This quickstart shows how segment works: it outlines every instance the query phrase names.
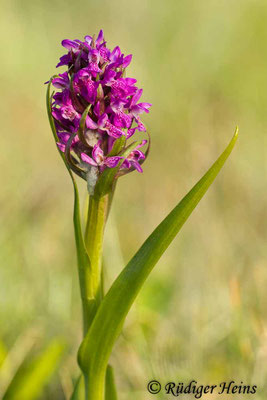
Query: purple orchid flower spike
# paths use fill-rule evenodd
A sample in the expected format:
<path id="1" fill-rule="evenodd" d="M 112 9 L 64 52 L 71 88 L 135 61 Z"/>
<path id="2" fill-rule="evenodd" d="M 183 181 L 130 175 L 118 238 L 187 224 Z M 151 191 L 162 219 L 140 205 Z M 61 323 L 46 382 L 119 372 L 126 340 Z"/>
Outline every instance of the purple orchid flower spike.
<path id="1" fill-rule="evenodd" d="M 136 170 L 142 172 L 141 164 L 146 159 L 146 153 L 138 149 L 148 143 L 144 140 L 141 145 L 136 146 L 127 157 L 123 157 L 123 152 L 129 145 L 128 141 L 133 136 L 138 136 L 142 132 L 146 132 L 145 126 L 141 120 L 141 113 L 149 113 L 150 103 L 139 102 L 143 90 L 138 88 L 136 79 L 129 77 L 125 77 L 125 71 L 132 61 L 132 55 L 124 55 L 118 45 L 112 50 L 107 47 L 102 29 L 97 36 L 85 36 L 84 41 L 64 39 L 61 44 L 68 52 L 61 57 L 57 67 L 65 66 L 66 70 L 52 79 L 52 84 L 57 90 L 52 99 L 52 116 L 54 120 L 58 138 L 58 147 L 62 153 L 68 152 L 66 159 L 72 169 L 88 182 L 89 171 L 95 170 L 95 176 L 99 177 L 107 170 L 118 168 L 117 177 L 131 171 Z"/>

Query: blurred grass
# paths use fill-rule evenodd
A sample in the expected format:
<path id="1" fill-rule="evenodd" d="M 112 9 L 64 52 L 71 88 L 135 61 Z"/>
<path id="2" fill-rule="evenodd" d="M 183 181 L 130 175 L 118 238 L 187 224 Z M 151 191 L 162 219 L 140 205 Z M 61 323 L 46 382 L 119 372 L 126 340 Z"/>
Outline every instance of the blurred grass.
<path id="1" fill-rule="evenodd" d="M 260 385 L 254 400 L 265 399 L 267 392 L 266 247 L 267 89 L 267 3 L 263 0 L 209 0 L 199 1 L 195 0 L 77 1 L 12 1 L 3 3 L 0 19 L 2 57 L 1 66 L 1 100 L 0 171 L 2 184 L 0 194 L 1 217 L 0 240 L 0 338 L 5 349 L 11 349 L 18 338 L 30 329 L 38 329 L 39 342 L 44 345 L 57 335 L 65 336 L 71 349 L 58 375 L 45 390 L 42 399 L 63 399 L 70 391 L 72 379 L 77 376 L 75 354 L 81 337 L 80 312 L 72 222 L 72 189 L 70 180 L 56 151 L 48 125 L 45 109 L 45 81 L 54 73 L 57 60 L 63 53 L 60 43 L 63 38 L 79 38 L 103 28 L 110 47 L 120 44 L 125 53 L 135 54 L 128 74 L 137 78 L 140 86 L 144 88 L 143 100 L 153 102 L 153 107 L 146 121 L 153 137 L 153 147 L 143 175 L 134 173 L 120 180 L 107 232 L 105 262 L 109 283 L 156 225 L 201 176 L 221 151 L 231 136 L 237 123 L 240 128 L 240 139 L 238 145 L 221 175 L 151 276 L 128 319 L 123 335 L 116 346 L 113 361 L 122 399 L 143 399 L 147 397 L 145 389 L 149 378 L 157 377 L 164 382 L 173 379 L 184 381 L 194 379 L 211 384 L 231 379 Z"/>

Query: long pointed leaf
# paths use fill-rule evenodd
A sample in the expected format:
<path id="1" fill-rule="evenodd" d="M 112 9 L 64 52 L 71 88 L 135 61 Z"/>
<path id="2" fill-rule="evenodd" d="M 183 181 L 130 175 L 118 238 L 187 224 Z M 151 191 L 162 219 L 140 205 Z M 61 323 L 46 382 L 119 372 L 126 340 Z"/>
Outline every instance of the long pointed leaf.
<path id="1" fill-rule="evenodd" d="M 85 334 L 95 313 L 96 305 L 95 300 L 91 294 L 92 293 L 91 282 L 91 265 L 84 241 L 81 224 L 80 211 L 80 205 L 78 188 L 75 179 L 63 153 L 58 149 L 59 152 L 70 175 L 73 184 L 74 194 L 74 200 L 73 219 L 78 263 L 79 277 L 81 290 L 81 294 L 83 306 L 84 332 Z M 53 76 L 48 83 L 46 100 L 47 112 L 51 128 L 56 143 L 58 139 L 55 125 L 51 110 L 51 102 L 50 89 Z"/>
<path id="2" fill-rule="evenodd" d="M 144 282 L 155 265 L 177 234 L 218 174 L 232 150 L 236 142 L 238 135 L 238 128 L 231 141 L 225 150 L 217 160 L 207 172 L 200 180 L 153 232 L 117 278 L 104 298 L 89 330 L 79 350 L 79 362 L 82 369 L 87 377 L 89 382 L 94 382 L 96 389 L 92 388 L 91 400 L 92 395 L 101 391 L 105 377 L 105 373 L 109 357 L 115 341 L 120 333 L 125 319 L 129 310 L 142 286 Z"/>
<path id="3" fill-rule="evenodd" d="M 76 383 L 73 394 L 72 395 L 70 399 L 71 400 L 85 400 L 85 389 L 84 380 L 83 376 L 80 376 Z"/>
<path id="4" fill-rule="evenodd" d="M 59 340 L 55 340 L 48 345 L 48 347 L 33 361 L 29 361 L 26 365 L 22 364 L 22 365 L 14 377 L 3 398 L 3 400 L 34 400 L 40 398 L 45 386 L 49 383 L 50 379 L 57 369 L 65 348 L 65 344 Z"/>
<path id="5" fill-rule="evenodd" d="M 105 395 L 105 400 L 118 400 L 115 384 L 114 375 L 113 369 L 111 365 L 108 365 L 106 372 L 106 376 Z"/>

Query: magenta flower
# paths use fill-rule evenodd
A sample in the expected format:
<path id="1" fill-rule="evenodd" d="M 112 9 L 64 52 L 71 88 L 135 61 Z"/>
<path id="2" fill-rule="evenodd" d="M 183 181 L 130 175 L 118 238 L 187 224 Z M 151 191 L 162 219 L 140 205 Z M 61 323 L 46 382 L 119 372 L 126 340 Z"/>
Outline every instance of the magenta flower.
<path id="1" fill-rule="evenodd" d="M 52 79 L 52 84 L 57 90 L 52 99 L 52 112 L 59 141 L 58 146 L 63 153 L 67 152 L 66 159 L 75 172 L 80 171 L 80 176 L 86 177 L 92 168 L 99 175 L 107 168 L 119 167 L 119 175 L 135 169 L 139 172 L 143 172 L 140 164 L 145 161 L 146 155 L 138 149 L 148 141 L 142 141 L 137 137 L 139 143 L 127 156 L 123 156 L 124 150 L 129 147 L 128 139 L 138 132 L 146 132 L 146 129 L 139 116 L 144 112 L 148 113 L 152 104 L 143 102 L 138 103 L 143 91 L 136 86 L 136 79 L 125 77 L 125 72 L 132 59 L 132 55 L 124 55 L 118 46 L 111 50 L 107 48 L 102 29 L 97 37 L 85 36 L 84 42 L 77 40 L 63 40 L 61 45 L 69 51 L 61 57 L 57 67 L 66 66 L 67 70 Z M 123 138 L 122 147 L 114 146 L 117 140 Z"/>
<path id="2" fill-rule="evenodd" d="M 81 153 L 81 159 L 85 162 L 93 166 L 98 167 L 99 167 L 101 172 L 105 167 L 113 168 L 117 166 L 119 162 L 124 157 L 115 156 L 111 157 L 105 156 L 103 151 L 100 147 L 101 141 L 98 142 L 98 143 L 94 145 L 92 152 L 92 157 L 91 157 L 84 153 Z"/>
<path id="3" fill-rule="evenodd" d="M 142 168 L 140 164 L 140 160 L 144 160 L 145 158 L 145 154 L 141 151 L 137 149 L 145 145 L 148 142 L 145 140 L 140 144 L 136 146 L 136 147 L 128 156 L 123 162 L 122 164 L 122 168 L 126 168 L 128 169 L 133 168 L 137 170 L 137 171 L 141 173 L 143 172 Z"/>

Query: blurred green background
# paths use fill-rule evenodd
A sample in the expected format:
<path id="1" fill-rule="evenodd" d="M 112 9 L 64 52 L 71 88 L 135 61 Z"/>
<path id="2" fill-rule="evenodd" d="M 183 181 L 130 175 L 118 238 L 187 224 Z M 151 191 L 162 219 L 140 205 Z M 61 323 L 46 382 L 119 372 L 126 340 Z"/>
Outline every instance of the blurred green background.
<path id="1" fill-rule="evenodd" d="M 267 0 L 105 0 L 99 1 L 41 0 L 15 1 L 2 1 L 0 18 L 1 42 L 1 100 L 0 172 L 1 176 L 0 207 L 1 220 L 0 235 L 0 398 L 12 380 L 21 362 L 44 357 L 43 352 L 64 355 L 59 366 L 47 367 L 52 376 L 35 397 L 8 394 L 7 399 L 68 399 L 78 373 L 76 354 L 81 337 L 81 318 L 72 222 L 73 187 L 55 147 L 46 116 L 44 82 L 55 73 L 55 66 L 64 51 L 60 44 L 62 39 L 80 39 L 103 28 L 110 48 L 119 44 L 126 54 L 133 53 L 134 57 L 127 75 L 138 78 L 138 84 L 144 88 L 143 101 L 154 103 L 151 112 L 145 119 L 153 139 L 151 155 L 144 168 L 144 174 L 133 173 L 120 179 L 105 239 L 105 265 L 108 285 L 147 236 L 167 213 L 203 174 L 227 144 L 238 123 L 240 130 L 239 143 L 217 180 L 150 277 L 131 312 L 112 357 L 121 400 L 153 398 L 146 391 L 147 381 L 157 377 L 162 383 L 172 380 L 184 382 L 194 379 L 201 383 L 214 384 L 229 380 L 259 385 L 254 400 L 265 399 L 267 392 L 267 270 L 266 266 L 267 72 Z M 20 389 L 19 376 L 13 390 Z M 204 399 L 216 399 L 222 396 L 213 395 Z"/>

